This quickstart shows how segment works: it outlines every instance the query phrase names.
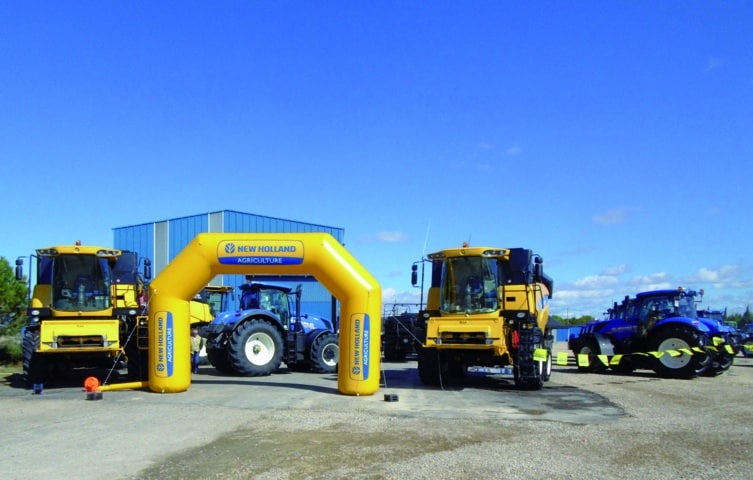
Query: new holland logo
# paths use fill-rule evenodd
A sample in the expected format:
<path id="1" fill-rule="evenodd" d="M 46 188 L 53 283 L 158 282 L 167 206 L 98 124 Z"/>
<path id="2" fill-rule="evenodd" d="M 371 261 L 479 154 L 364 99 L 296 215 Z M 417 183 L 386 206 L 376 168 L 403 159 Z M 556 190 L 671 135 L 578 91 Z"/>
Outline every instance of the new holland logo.
<path id="1" fill-rule="evenodd" d="M 350 364 L 351 362 L 350 378 L 354 380 L 366 380 L 369 378 L 370 344 L 370 319 L 368 314 L 354 314 L 351 319 L 350 339 L 351 351 Z"/>
<path id="2" fill-rule="evenodd" d="M 241 240 L 219 242 L 217 253 L 219 262 L 223 264 L 258 266 L 295 265 L 303 263 L 304 253 L 303 242 L 296 240 L 283 240 L 251 239 L 240 241 Z"/>

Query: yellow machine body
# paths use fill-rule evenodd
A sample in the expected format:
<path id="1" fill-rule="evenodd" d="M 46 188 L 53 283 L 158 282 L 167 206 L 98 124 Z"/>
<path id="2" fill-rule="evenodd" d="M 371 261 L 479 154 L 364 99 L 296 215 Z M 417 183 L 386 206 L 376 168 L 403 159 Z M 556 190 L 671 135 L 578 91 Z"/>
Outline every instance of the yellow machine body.
<path id="1" fill-rule="evenodd" d="M 553 338 L 547 327 L 549 304 L 553 282 L 544 272 L 542 258 L 531 250 L 522 248 L 464 247 L 438 251 L 427 256 L 432 265 L 431 285 L 428 292 L 426 309 L 420 313 L 417 322 L 418 337 L 424 342 L 418 353 L 419 376 L 425 385 L 441 385 L 451 376 L 461 375 L 470 367 L 504 368 L 509 366 L 517 387 L 523 389 L 540 389 L 549 378 L 551 370 L 551 350 Z"/>
<path id="2" fill-rule="evenodd" d="M 65 353 L 70 359 L 70 354 L 84 353 L 88 354 L 99 353 L 109 356 L 114 356 L 121 350 L 120 337 L 120 321 L 113 313 L 113 307 L 138 307 L 136 285 L 100 283 L 97 296 L 87 292 L 85 301 L 79 306 L 70 307 L 78 292 L 73 288 L 69 288 L 71 302 L 57 300 L 58 296 L 53 296 L 53 288 L 62 288 L 62 285 L 53 285 L 52 278 L 48 282 L 37 282 L 33 287 L 29 305 L 29 312 L 40 311 L 48 312 L 39 319 L 39 344 L 36 351 L 43 354 Z M 36 250 L 38 257 L 98 258 L 104 261 L 112 261 L 121 255 L 121 251 L 107 247 L 74 245 L 59 245 Z M 65 288 L 72 287 L 77 275 L 83 272 L 76 270 L 74 261 L 68 272 L 56 276 L 55 282 L 66 282 Z"/>

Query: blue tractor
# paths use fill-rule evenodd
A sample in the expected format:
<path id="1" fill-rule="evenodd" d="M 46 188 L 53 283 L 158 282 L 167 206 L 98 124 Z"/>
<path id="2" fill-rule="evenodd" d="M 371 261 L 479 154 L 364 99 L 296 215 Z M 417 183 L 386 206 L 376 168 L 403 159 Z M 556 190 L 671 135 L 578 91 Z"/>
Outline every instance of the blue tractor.
<path id="1" fill-rule="evenodd" d="M 219 313 L 212 322 L 201 329 L 200 334 L 206 338 L 207 359 L 219 372 L 253 376 L 266 376 L 278 369 L 283 361 L 292 370 L 307 370 L 323 373 L 336 373 L 339 356 L 338 336 L 331 321 L 320 317 L 300 313 L 301 285 L 294 290 L 288 287 L 256 282 L 241 285 L 240 310 Z"/>
<path id="2" fill-rule="evenodd" d="M 641 368 L 653 369 L 661 377 L 690 379 L 700 375 L 715 376 L 727 371 L 733 363 L 734 354 L 727 347 L 730 341 L 728 327 L 716 320 L 697 317 L 696 302 L 697 291 L 679 289 L 673 290 L 658 290 L 639 293 L 633 298 L 626 297 L 621 304 L 615 303 L 607 319 L 589 323 L 583 326 L 578 336 L 571 337 L 567 345 L 578 359 L 578 367 L 580 371 L 599 372 L 611 368 L 616 371 L 628 372 Z M 580 361 L 586 355 L 587 361 Z"/>

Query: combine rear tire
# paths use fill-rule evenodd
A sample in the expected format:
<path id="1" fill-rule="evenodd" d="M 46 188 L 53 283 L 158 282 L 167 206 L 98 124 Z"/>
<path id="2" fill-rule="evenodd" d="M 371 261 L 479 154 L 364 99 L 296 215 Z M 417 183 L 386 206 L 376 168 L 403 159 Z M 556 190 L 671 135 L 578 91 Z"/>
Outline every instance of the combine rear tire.
<path id="1" fill-rule="evenodd" d="M 662 377 L 688 379 L 696 377 L 704 373 L 711 363 L 710 355 L 703 353 L 693 352 L 692 356 L 685 353 L 679 356 L 671 356 L 665 353 L 659 358 L 652 359 L 652 367 L 655 372 Z M 668 350 L 690 349 L 702 346 L 701 334 L 694 330 L 677 325 L 670 325 L 655 333 L 649 347 L 651 351 L 664 352 Z"/>
<path id="2" fill-rule="evenodd" d="M 24 381 L 27 388 L 31 388 L 34 384 L 43 384 L 49 380 L 49 369 L 46 361 L 41 355 L 36 352 L 40 344 L 40 336 L 38 331 L 34 330 L 26 330 L 23 338 L 22 351 L 23 357 L 22 364 Z"/>
<path id="3" fill-rule="evenodd" d="M 312 345 L 310 354 L 311 362 L 311 368 L 314 372 L 323 373 L 336 373 L 339 359 L 339 340 L 337 335 L 329 333 L 319 336 Z"/>
<path id="4" fill-rule="evenodd" d="M 228 344 L 228 357 L 233 368 L 241 375 L 254 376 L 264 376 L 269 375 L 280 366 L 282 359 L 283 340 L 279 331 L 272 325 L 265 321 L 256 319 L 245 322 L 236 328 L 230 337 Z"/>

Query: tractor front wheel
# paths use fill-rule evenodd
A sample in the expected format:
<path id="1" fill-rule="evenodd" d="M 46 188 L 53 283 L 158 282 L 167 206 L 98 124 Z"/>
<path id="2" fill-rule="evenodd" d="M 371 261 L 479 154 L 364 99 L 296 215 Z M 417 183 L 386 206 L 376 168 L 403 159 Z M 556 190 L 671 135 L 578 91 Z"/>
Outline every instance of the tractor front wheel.
<path id="1" fill-rule="evenodd" d="M 601 354 L 601 350 L 596 340 L 592 338 L 585 339 L 577 353 L 579 358 L 576 358 L 578 364 L 578 370 L 582 372 L 589 372 L 596 373 L 603 372 L 606 368 L 603 362 L 597 356 Z M 587 355 L 588 359 L 588 365 L 580 366 L 580 359 L 579 355 Z"/>
<path id="2" fill-rule="evenodd" d="M 221 348 L 209 348 L 208 346 L 206 350 L 207 354 L 207 358 L 210 364 L 219 372 L 225 374 L 234 373 L 233 367 L 225 349 Z"/>
<path id="3" fill-rule="evenodd" d="M 339 359 L 339 340 L 337 335 L 329 333 L 319 336 L 313 343 L 311 347 L 310 357 L 311 361 L 311 368 L 314 372 L 323 373 L 336 373 Z"/>

